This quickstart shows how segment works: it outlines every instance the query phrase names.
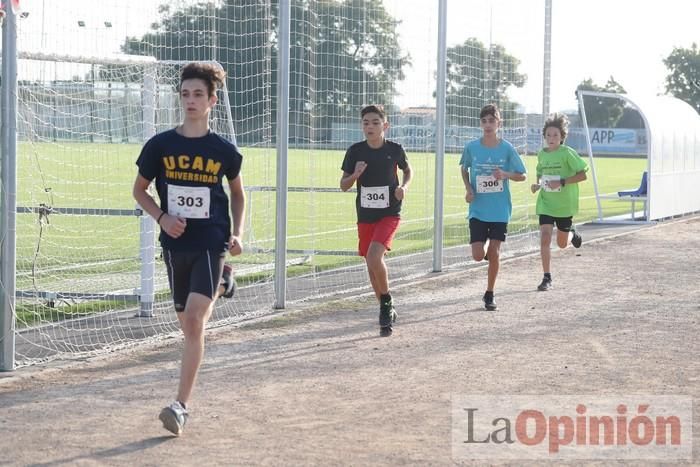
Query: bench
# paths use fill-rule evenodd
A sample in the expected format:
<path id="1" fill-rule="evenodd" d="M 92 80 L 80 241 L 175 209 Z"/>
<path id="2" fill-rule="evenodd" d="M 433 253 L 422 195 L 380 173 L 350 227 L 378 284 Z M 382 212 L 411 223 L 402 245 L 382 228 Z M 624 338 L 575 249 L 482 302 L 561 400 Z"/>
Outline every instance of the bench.
<path id="1" fill-rule="evenodd" d="M 647 194 L 648 184 L 648 172 L 644 170 L 640 184 L 640 185 L 637 189 L 621 191 L 618 192 L 618 198 L 621 200 L 627 200 L 631 201 L 631 218 L 635 219 L 635 203 L 639 201 L 643 202 L 645 216 L 646 214 Z"/>

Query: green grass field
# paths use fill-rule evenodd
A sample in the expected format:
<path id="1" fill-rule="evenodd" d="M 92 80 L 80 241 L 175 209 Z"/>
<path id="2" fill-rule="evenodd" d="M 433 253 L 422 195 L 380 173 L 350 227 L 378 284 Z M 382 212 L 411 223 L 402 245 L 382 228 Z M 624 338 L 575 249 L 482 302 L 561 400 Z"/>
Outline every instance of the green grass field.
<path id="1" fill-rule="evenodd" d="M 42 203 L 53 207 L 133 209 L 135 204 L 131 196 L 131 188 L 136 172 L 135 162 L 140 150 L 139 145 L 113 144 L 59 143 L 19 144 L 17 205 L 35 207 Z M 18 288 L 36 287 L 42 276 L 77 279 L 88 274 L 110 271 L 138 271 L 138 217 L 79 216 L 52 214 L 40 223 L 38 214 L 19 214 L 17 225 L 18 258 Z M 298 250 L 339 250 L 351 252 L 356 248 L 354 194 L 346 193 L 290 192 L 288 198 L 288 248 Z M 431 249 L 434 202 L 434 154 L 408 153 L 415 175 L 402 215 L 403 222 L 395 242 L 394 255 Z M 289 187 L 337 187 L 341 173 L 340 168 L 344 151 L 316 150 L 289 150 Z M 467 243 L 464 192 L 458 166 L 459 154 L 448 154 L 445 159 L 444 242 L 446 246 Z M 247 246 L 267 250 L 274 249 L 275 209 L 275 191 L 251 191 L 248 195 Z M 647 162 L 643 159 L 598 158 L 595 162 L 601 192 L 612 192 L 637 186 Z M 274 148 L 244 148 L 243 176 L 246 187 L 275 186 L 276 153 Z M 529 192 L 530 180 L 511 184 L 514 212 L 509 231 L 514 234 L 537 228 L 537 219 L 534 213 L 535 196 Z M 303 266 L 292 267 L 290 274 L 317 269 L 325 269 L 359 261 L 355 256 L 317 255 Z M 582 222 L 598 216 L 591 177 L 581 185 L 581 210 L 575 221 Z M 629 204 L 612 200 L 605 203 L 606 216 L 628 212 Z M 249 254 L 240 257 L 240 262 L 253 264 L 271 262 L 270 253 Z M 524 156 L 530 177 L 534 174 L 536 156 Z M 268 271 L 255 275 L 256 281 L 272 273 Z"/>

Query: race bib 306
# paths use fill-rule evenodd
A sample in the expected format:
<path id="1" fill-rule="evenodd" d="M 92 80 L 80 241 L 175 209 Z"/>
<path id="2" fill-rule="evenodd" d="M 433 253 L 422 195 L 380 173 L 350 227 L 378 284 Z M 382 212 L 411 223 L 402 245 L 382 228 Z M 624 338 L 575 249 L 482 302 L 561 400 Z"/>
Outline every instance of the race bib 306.
<path id="1" fill-rule="evenodd" d="M 503 192 L 504 188 L 503 181 L 498 179 L 491 175 L 478 175 L 476 178 L 476 185 L 477 193 L 490 193 Z"/>

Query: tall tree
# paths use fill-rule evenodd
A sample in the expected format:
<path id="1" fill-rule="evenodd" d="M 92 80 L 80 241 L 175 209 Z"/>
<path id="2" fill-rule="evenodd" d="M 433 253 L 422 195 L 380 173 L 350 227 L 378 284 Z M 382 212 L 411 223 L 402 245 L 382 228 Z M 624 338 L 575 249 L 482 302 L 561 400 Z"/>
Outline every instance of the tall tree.
<path id="1" fill-rule="evenodd" d="M 589 96 L 584 96 L 584 104 L 586 111 L 586 119 L 589 127 L 610 128 L 615 128 L 623 115 L 625 107 L 624 101 L 616 98 Z M 586 79 L 577 86 L 577 90 L 585 90 L 599 92 L 606 92 L 624 94 L 626 92 L 622 85 L 611 76 L 605 85 L 601 86 L 593 82 L 591 78 Z"/>
<path id="2" fill-rule="evenodd" d="M 523 87 L 528 77 L 516 71 L 521 61 L 507 53 L 502 45 L 497 44 L 487 47 L 476 38 L 469 38 L 464 43 L 447 48 L 447 114 L 451 122 L 463 126 L 479 127 L 479 111 L 486 103 L 496 103 L 502 111 L 502 117 L 507 121 L 515 117 L 516 104 L 508 99 L 507 91 L 510 86 Z"/>
<path id="3" fill-rule="evenodd" d="M 159 7 L 160 19 L 151 26 L 151 31 L 141 37 L 129 37 L 122 48 L 125 53 L 152 56 L 159 60 L 189 61 L 214 59 L 220 62 L 227 72 L 227 84 L 231 106 L 234 117 L 238 141 L 245 144 L 268 140 L 273 133 L 271 127 L 272 97 L 275 90 L 270 88 L 276 70 L 271 63 L 275 60 L 272 7 L 264 0 L 248 0 L 244 2 L 231 0 L 217 6 L 213 3 L 200 3 L 175 10 L 166 4 Z"/>
<path id="4" fill-rule="evenodd" d="M 700 50 L 695 42 L 690 48 L 684 48 L 676 47 L 663 62 L 670 71 L 666 78 L 666 91 L 694 107 L 700 113 Z"/>
<path id="5" fill-rule="evenodd" d="M 293 85 L 305 95 L 291 104 L 305 108 L 313 108 L 314 121 L 309 128 L 321 128 L 321 134 L 314 139 L 328 139 L 330 132 L 330 122 L 359 118 L 359 107 L 370 103 L 391 104 L 396 94 L 396 81 L 404 79 L 403 68 L 410 64 L 410 56 L 402 52 L 397 33 L 399 22 L 388 13 L 381 2 L 369 0 L 304 0 L 294 14 L 298 26 L 294 28 L 292 56 L 300 65 L 309 67 L 309 73 L 295 73 Z"/>
<path id="6" fill-rule="evenodd" d="M 388 14 L 381 3 L 368 0 L 300 0 L 293 3 L 291 14 L 290 73 L 290 137 L 297 140 L 325 140 L 329 138 L 333 122 L 356 117 L 360 106 L 367 103 L 391 103 L 396 93 L 395 81 L 404 78 L 402 68 L 410 63 L 410 57 L 401 50 L 396 29 L 398 22 Z M 126 53 L 151 55 L 160 60 L 202 60 L 216 58 L 227 71 L 231 105 L 241 142 L 251 143 L 270 138 L 274 133 L 273 124 L 276 111 L 277 89 L 278 31 L 278 0 L 227 0 L 219 3 L 200 3 L 175 11 L 166 5 L 160 7 L 161 19 L 152 26 L 152 31 L 140 38 L 128 38 L 123 48 Z"/>

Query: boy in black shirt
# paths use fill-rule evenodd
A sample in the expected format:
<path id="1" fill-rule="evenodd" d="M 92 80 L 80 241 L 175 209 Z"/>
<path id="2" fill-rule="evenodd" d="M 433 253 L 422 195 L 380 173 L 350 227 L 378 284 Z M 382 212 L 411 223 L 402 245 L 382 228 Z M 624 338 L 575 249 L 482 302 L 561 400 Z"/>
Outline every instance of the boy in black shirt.
<path id="1" fill-rule="evenodd" d="M 165 428 L 180 436 L 188 416 L 186 405 L 190 397 L 204 352 L 204 328 L 212 313 L 214 301 L 221 295 L 232 296 L 233 282 L 229 265 L 224 265 L 226 251 L 235 256 L 241 254 L 245 206 L 245 196 L 241 175 L 242 156 L 235 145 L 209 130 L 209 113 L 217 101 L 216 88 L 222 84 L 226 74 L 220 68 L 204 63 L 189 63 L 181 72 L 179 91 L 185 117 L 183 123 L 177 127 L 154 136 L 145 144 L 137 161 L 138 171 L 133 190 L 133 196 L 142 208 L 155 219 L 161 228 L 160 239 L 176 312 L 185 338 L 177 398 L 171 405 L 162 409 L 159 417 Z M 160 207 L 147 190 L 154 178 L 160 202 Z M 222 178 L 226 176 L 231 194 L 230 203 L 223 189 Z"/>
<path id="2" fill-rule="evenodd" d="M 381 335 L 386 336 L 392 334 L 392 324 L 397 316 L 389 290 L 387 266 L 383 258 L 389 249 L 400 222 L 400 214 L 401 206 L 412 177 L 412 171 L 405 152 L 401 145 L 384 139 L 384 133 L 389 126 L 382 106 L 370 105 L 361 110 L 363 132 L 367 140 L 351 146 L 347 151 L 341 168 L 343 173 L 340 183 L 341 190 L 348 191 L 357 180 L 356 208 L 358 221 L 359 254 L 365 258 L 371 284 L 380 305 L 379 322 Z M 403 173 L 402 182 L 399 184 L 397 171 L 399 167 Z"/>

